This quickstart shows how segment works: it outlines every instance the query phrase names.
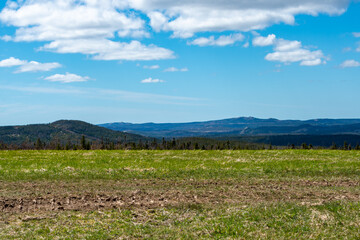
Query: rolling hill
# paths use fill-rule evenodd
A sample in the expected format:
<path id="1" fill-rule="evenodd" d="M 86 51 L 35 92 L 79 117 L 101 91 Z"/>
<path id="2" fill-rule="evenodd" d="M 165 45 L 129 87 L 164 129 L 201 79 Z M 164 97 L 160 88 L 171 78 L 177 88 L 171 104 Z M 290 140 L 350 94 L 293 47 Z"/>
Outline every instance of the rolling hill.
<path id="1" fill-rule="evenodd" d="M 39 124 L 19 126 L 10 126 L 0 127 L 0 142 L 8 144 L 20 144 L 24 142 L 34 142 L 39 138 L 41 141 L 46 142 L 56 139 L 62 143 L 70 142 L 74 143 L 79 142 L 82 136 L 84 136 L 91 141 L 96 141 L 107 140 L 111 142 L 122 141 L 136 142 L 149 140 L 145 137 L 134 134 L 115 131 L 102 127 L 80 121 L 66 120 L 61 120 L 48 124 Z"/>

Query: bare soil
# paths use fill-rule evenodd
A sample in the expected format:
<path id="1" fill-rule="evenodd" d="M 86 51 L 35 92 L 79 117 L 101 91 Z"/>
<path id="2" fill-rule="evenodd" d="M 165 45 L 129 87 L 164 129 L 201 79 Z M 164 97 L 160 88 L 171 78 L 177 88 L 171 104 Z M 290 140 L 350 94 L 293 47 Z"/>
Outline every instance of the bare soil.
<path id="1" fill-rule="evenodd" d="M 256 202 L 295 202 L 303 204 L 317 204 L 335 200 L 360 201 L 360 182 L 350 180 L 314 181 L 299 180 L 295 181 L 281 181 L 261 180 L 249 182 L 232 180 L 224 181 L 197 181 L 189 179 L 180 181 L 158 180 L 137 180 L 120 182 L 116 181 L 76 182 L 0 182 L 0 212 L 10 214 L 14 213 L 51 212 L 72 210 L 77 211 L 86 211 L 116 208 L 141 208 L 150 209 L 167 206 L 172 206 L 188 204 L 205 204 L 209 205 L 227 203 L 250 204 Z"/>

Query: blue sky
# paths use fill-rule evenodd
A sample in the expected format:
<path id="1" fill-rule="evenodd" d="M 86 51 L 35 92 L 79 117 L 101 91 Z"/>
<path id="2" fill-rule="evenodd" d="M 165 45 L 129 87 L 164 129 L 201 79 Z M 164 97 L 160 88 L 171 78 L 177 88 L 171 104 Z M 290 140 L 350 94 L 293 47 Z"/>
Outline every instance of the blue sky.
<path id="1" fill-rule="evenodd" d="M 168 0 L 26 0 L 12 1 L 0 1 L 0 125 L 43 123 L 64 119 L 75 119 L 95 123 L 120 122 L 181 122 L 209 120 L 243 116 L 286 119 L 335 118 L 360 118 L 360 109 L 357 105 L 360 101 L 360 4 L 356 1 L 338 0 L 296 1 L 231 0 L 217 1 L 213 0 L 183 1 L 179 3 Z"/>

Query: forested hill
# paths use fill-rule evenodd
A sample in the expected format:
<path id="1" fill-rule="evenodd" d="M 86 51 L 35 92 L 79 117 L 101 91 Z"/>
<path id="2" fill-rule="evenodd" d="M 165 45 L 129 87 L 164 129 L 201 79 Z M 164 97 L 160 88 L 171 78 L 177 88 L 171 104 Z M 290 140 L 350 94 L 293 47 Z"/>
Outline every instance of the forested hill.
<path id="1" fill-rule="evenodd" d="M 102 127 L 80 121 L 66 120 L 62 120 L 47 124 L 39 124 L 19 126 L 10 126 L 0 127 L 0 142 L 7 144 L 21 144 L 25 142 L 29 142 L 31 143 L 36 141 L 40 138 L 42 142 L 48 143 L 51 141 L 56 141 L 62 144 L 65 144 L 69 142 L 74 143 L 80 142 L 82 136 L 85 136 L 88 141 L 107 141 L 112 142 L 123 141 L 136 142 L 149 140 L 148 138 L 134 134 L 115 131 Z"/>
<path id="2" fill-rule="evenodd" d="M 100 125 L 101 126 L 114 130 L 138 134 L 151 137 L 166 137 L 170 138 L 175 137 L 224 137 L 274 135 L 328 135 L 349 134 L 360 135 L 360 119 L 316 119 L 304 121 L 296 120 L 260 119 L 251 117 L 242 117 L 238 118 L 234 118 L 221 120 L 201 122 L 181 123 L 162 123 L 158 124 L 154 123 L 134 124 L 121 122 L 104 124 Z"/>

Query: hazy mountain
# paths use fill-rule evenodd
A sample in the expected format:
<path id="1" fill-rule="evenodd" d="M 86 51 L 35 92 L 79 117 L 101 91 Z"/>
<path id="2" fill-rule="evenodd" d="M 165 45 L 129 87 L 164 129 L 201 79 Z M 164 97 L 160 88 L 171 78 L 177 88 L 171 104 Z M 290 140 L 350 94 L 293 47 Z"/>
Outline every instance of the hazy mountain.
<path id="1" fill-rule="evenodd" d="M 225 137 L 210 138 L 214 140 L 237 142 L 249 143 L 262 144 L 271 144 L 275 146 L 288 146 L 293 144 L 296 146 L 300 146 L 304 143 L 310 144 L 314 146 L 329 147 L 334 145 L 334 144 L 338 147 L 342 147 L 345 142 L 353 147 L 354 147 L 360 144 L 360 135 L 348 134 L 337 134 L 333 135 L 273 135 L 251 136 Z"/>
<path id="2" fill-rule="evenodd" d="M 260 119 L 251 117 L 242 117 L 238 118 L 234 118 L 221 120 L 201 122 L 181 123 L 153 123 L 135 124 L 119 122 L 115 123 L 101 124 L 100 126 L 119 131 L 138 134 L 151 137 L 200 137 L 243 136 L 272 135 L 322 135 L 345 134 L 360 134 L 360 119 L 316 119 L 304 121 L 296 120 Z"/>
<path id="3" fill-rule="evenodd" d="M 70 141 L 74 143 L 80 140 L 83 135 L 89 140 L 96 140 L 107 139 L 112 142 L 125 139 L 130 142 L 146 141 L 148 139 L 139 135 L 115 131 L 102 127 L 80 121 L 64 120 L 63 120 L 48 124 L 39 124 L 20 126 L 12 126 L 0 127 L 0 142 L 7 143 L 20 144 L 26 141 L 31 142 L 35 142 L 39 138 L 45 142 L 56 139 L 63 143 Z"/>

